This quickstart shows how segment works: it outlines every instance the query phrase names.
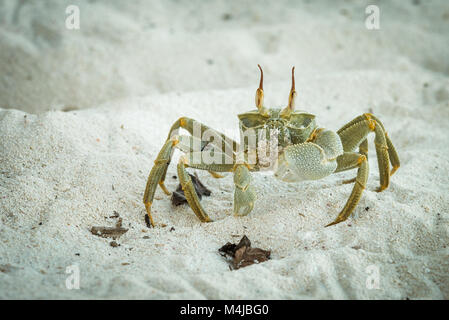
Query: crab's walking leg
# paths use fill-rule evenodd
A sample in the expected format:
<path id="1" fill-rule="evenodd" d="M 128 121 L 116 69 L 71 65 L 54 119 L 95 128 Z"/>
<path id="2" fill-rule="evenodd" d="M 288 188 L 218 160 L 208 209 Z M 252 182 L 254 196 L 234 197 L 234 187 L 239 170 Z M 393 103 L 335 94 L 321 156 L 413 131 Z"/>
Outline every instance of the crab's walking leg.
<path id="1" fill-rule="evenodd" d="M 209 133 L 208 136 L 215 136 L 211 143 L 216 145 L 222 148 L 221 150 L 229 150 L 234 153 L 239 147 L 238 143 L 231 139 L 225 135 L 217 131 L 212 129 L 205 125 L 193 119 L 186 117 L 181 117 L 173 124 L 168 134 L 167 141 L 173 136 L 176 135 L 179 128 L 182 128 L 186 130 L 194 137 L 196 133 L 201 136 L 196 138 L 201 140 L 203 136 L 206 132 Z M 164 182 L 167 172 L 168 164 L 161 177 L 161 187 L 165 188 Z M 211 174 L 214 178 L 219 178 L 223 176 L 221 176 L 212 171 Z M 171 160 L 172 153 L 170 155 L 168 165 Z M 221 139 L 216 139 L 215 137 L 219 137 Z"/>
<path id="2" fill-rule="evenodd" d="M 216 162 L 211 162 L 207 156 L 210 156 L 209 151 L 197 152 L 190 152 L 181 157 L 177 168 L 180 179 L 181 186 L 185 194 L 185 196 L 190 206 L 199 219 L 203 222 L 208 222 L 212 221 L 203 208 L 200 203 L 200 201 L 189 175 L 186 170 L 187 167 L 194 168 L 211 172 L 229 172 L 233 171 L 235 162 L 234 155 L 230 156 L 228 154 L 214 150 Z"/>
<path id="3" fill-rule="evenodd" d="M 382 127 L 383 131 L 384 131 L 388 149 L 389 158 L 393 168 L 392 169 L 389 176 L 393 175 L 400 166 L 400 161 L 397 152 L 382 123 L 378 118 L 373 115 L 371 115 L 372 119 L 373 119 Z"/>
<path id="4" fill-rule="evenodd" d="M 186 195 L 187 200 L 192 209 L 201 221 L 211 221 L 200 203 L 190 178 L 190 177 L 184 168 L 188 167 L 216 172 L 234 172 L 234 182 L 235 186 L 234 197 L 234 214 L 240 216 L 249 214 L 253 209 L 256 198 L 256 193 L 254 188 L 251 184 L 250 166 L 244 163 L 239 163 L 235 164 L 235 159 L 232 159 L 227 155 L 223 153 L 219 153 L 219 158 L 223 160 L 218 163 L 212 163 L 208 164 L 203 161 L 193 161 L 194 158 L 201 159 L 199 154 L 194 154 L 197 152 L 193 152 L 185 155 L 181 158 L 178 167 L 178 174 L 180 177 L 181 184 Z"/>
<path id="5" fill-rule="evenodd" d="M 159 184 L 166 194 L 168 191 L 163 183 L 162 178 L 166 171 L 169 163 L 173 148 L 179 141 L 175 136 L 166 142 L 160 151 L 154 163 L 155 163 L 150 172 L 147 182 L 146 188 L 144 194 L 143 201 L 151 224 L 154 228 L 154 222 L 151 215 L 151 207 L 155 192 L 158 184 Z"/>
<path id="6" fill-rule="evenodd" d="M 366 137 L 360 144 L 359 147 L 359 153 L 366 156 L 367 160 L 368 158 L 368 141 Z M 356 181 L 356 177 L 354 177 L 354 178 L 346 180 L 345 180 L 341 183 L 346 184 L 352 183 Z M 352 169 L 356 167 L 355 165 L 353 168 L 347 168 L 346 170 Z M 337 170 L 336 172 L 338 172 Z"/>
<path id="7" fill-rule="evenodd" d="M 359 153 L 363 155 L 368 158 L 368 141 L 366 137 L 361 143 L 359 146 Z"/>
<path id="8" fill-rule="evenodd" d="M 237 164 L 234 169 L 234 182 L 235 186 L 234 197 L 234 214 L 240 216 L 246 215 L 250 213 L 253 209 L 256 198 L 256 193 L 254 188 L 251 184 L 251 177 L 249 167 L 245 164 Z"/>
<path id="9" fill-rule="evenodd" d="M 366 156 L 358 153 L 352 152 L 346 152 L 337 158 L 337 167 L 336 172 L 348 170 L 353 168 L 358 167 L 357 177 L 356 177 L 354 186 L 350 196 L 346 203 L 345 207 L 343 209 L 337 217 L 334 222 L 330 223 L 326 227 L 337 224 L 346 220 L 351 214 L 354 210 L 360 199 L 367 182 L 369 170 L 368 162 Z"/>
<path id="10" fill-rule="evenodd" d="M 368 141 L 366 137 L 361 143 L 359 147 L 359 153 L 363 155 L 368 159 Z M 345 180 L 344 179 L 343 184 L 347 184 L 352 183 L 356 181 L 356 178 L 352 178 L 352 179 Z"/>
<path id="11" fill-rule="evenodd" d="M 198 197 L 191 179 L 185 168 L 185 158 L 181 157 L 179 162 L 177 168 L 178 175 L 180 179 L 181 186 L 189 205 L 194 212 L 197 216 L 202 222 L 210 222 L 212 221 L 203 208 L 200 203 L 200 199 Z"/>
<path id="12" fill-rule="evenodd" d="M 349 152 L 355 151 L 358 146 L 362 154 L 366 156 L 368 148 L 367 147 L 367 135 L 371 132 L 375 132 L 375 144 L 380 177 L 380 186 L 378 191 L 382 191 L 388 187 L 391 174 L 390 171 L 390 161 L 393 166 L 392 174 L 400 165 L 397 153 L 389 138 L 386 134 L 382 123 L 374 116 L 368 113 L 356 118 L 341 128 L 338 132 L 342 142 L 344 151 Z"/>
<path id="13" fill-rule="evenodd" d="M 225 135 L 193 119 L 186 117 L 181 117 L 173 124 L 169 132 L 167 140 L 180 128 L 187 130 L 191 135 L 195 135 L 195 126 L 198 126 L 199 134 L 203 135 L 204 133 L 208 131 L 212 132 L 216 134 L 222 138 L 221 140 L 222 144 L 217 145 L 222 146 L 222 150 L 225 150 L 226 143 L 230 146 L 234 152 L 238 150 L 238 143 L 231 139 Z M 215 141 L 216 144 L 219 141 Z M 214 141 L 211 142 L 214 143 Z"/>
<path id="14" fill-rule="evenodd" d="M 192 136 L 181 135 L 183 136 L 173 136 L 166 142 L 156 158 L 155 163 L 149 175 L 146 188 L 143 199 L 151 225 L 154 226 L 154 222 L 151 215 L 151 207 L 158 184 L 167 193 L 169 193 L 163 184 L 163 178 L 167 170 L 174 147 L 186 153 L 183 158 L 183 170 L 177 172 L 181 172 L 185 178 L 188 187 L 190 179 L 184 168 L 188 166 L 216 173 L 213 171 L 224 172 L 229 172 L 233 170 L 235 155 L 231 154 L 223 153 L 214 149 L 206 151 L 195 151 L 200 150 L 204 147 L 205 142 Z M 204 210 L 196 204 L 195 200 L 188 201 L 195 213 L 204 216 Z M 209 160 L 214 156 L 218 163 L 209 162 L 203 160 Z M 191 199 L 198 199 L 194 189 L 193 192 Z M 190 199 L 186 196 L 187 200 Z M 183 185 L 181 180 L 181 185 Z"/>
<path id="15" fill-rule="evenodd" d="M 166 194 L 171 195 L 164 183 L 168 167 L 170 163 L 174 147 L 179 141 L 177 137 L 174 133 L 180 128 L 184 128 L 186 130 L 193 136 L 197 133 L 195 128 L 199 128 L 200 137 L 192 137 L 192 138 L 200 141 L 200 148 L 203 149 L 208 142 L 201 141 L 204 133 L 209 132 L 209 136 L 215 136 L 211 143 L 220 146 L 225 151 L 230 150 L 230 153 L 234 153 L 238 148 L 238 144 L 233 140 L 201 123 L 189 118 L 181 117 L 173 124 L 168 135 L 168 137 L 157 158 L 148 178 L 147 184 L 143 200 L 151 225 L 154 226 L 154 222 L 151 215 L 151 206 L 157 186 L 158 184 Z M 209 172 L 215 177 L 221 177 L 210 169 Z M 215 137 L 219 137 L 222 139 L 215 139 Z"/>

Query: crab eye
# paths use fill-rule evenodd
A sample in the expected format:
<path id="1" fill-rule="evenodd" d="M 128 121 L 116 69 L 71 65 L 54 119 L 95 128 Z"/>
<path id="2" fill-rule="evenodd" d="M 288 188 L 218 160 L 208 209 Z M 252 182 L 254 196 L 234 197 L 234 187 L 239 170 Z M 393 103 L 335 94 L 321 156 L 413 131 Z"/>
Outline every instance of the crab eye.
<path id="1" fill-rule="evenodd" d="M 251 120 L 246 119 L 242 120 L 242 125 L 247 128 L 254 128 L 259 127 L 264 125 L 265 121 L 257 120 Z"/>
<path id="2" fill-rule="evenodd" d="M 316 126 L 315 122 L 314 115 L 303 113 L 298 114 L 292 114 L 292 115 L 288 124 L 289 129 L 293 143 L 297 143 L 304 142 L 311 133 Z"/>
<path id="3" fill-rule="evenodd" d="M 245 113 L 247 114 L 243 114 L 239 115 L 239 119 L 243 127 L 248 128 L 255 128 L 263 126 L 266 122 L 266 118 L 261 115 L 258 113 Z"/>
<path id="4" fill-rule="evenodd" d="M 292 115 L 289 122 L 289 126 L 292 127 L 299 129 L 304 129 L 310 126 L 314 121 L 315 116 L 310 114 L 304 113 L 300 113 L 298 114 L 292 114 Z"/>
<path id="5" fill-rule="evenodd" d="M 302 129 L 306 128 L 311 124 L 312 120 L 313 119 L 307 118 L 299 122 L 289 122 L 291 123 L 289 124 L 298 129 Z"/>

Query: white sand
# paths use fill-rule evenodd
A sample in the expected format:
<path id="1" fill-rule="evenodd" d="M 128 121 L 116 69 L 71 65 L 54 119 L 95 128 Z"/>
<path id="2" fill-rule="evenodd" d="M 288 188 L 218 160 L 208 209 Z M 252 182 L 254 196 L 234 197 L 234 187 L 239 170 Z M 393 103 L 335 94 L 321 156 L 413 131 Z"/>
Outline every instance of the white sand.
<path id="1" fill-rule="evenodd" d="M 449 6 L 446 1 L 381 3 L 380 30 L 368 31 L 364 23 L 366 2 L 348 1 L 339 4 L 298 2 L 294 8 L 280 2 L 246 6 L 240 2 L 204 4 L 185 2 L 110 1 L 106 2 L 52 1 L 31 2 L 0 0 L 0 145 L 0 298 L 289 299 L 307 298 L 356 299 L 449 299 L 449 147 Z M 266 105 L 279 106 L 288 102 L 290 67 L 296 64 L 298 107 L 316 114 L 320 125 L 335 130 L 361 113 L 371 111 L 383 121 L 403 163 L 386 192 L 374 192 L 380 182 L 373 143 L 370 139 L 370 176 L 367 188 L 352 218 L 332 228 L 322 227 L 333 220 L 344 205 L 352 186 L 340 184 L 344 179 L 354 177 L 355 171 L 337 174 L 318 181 L 287 185 L 261 173 L 252 175 L 260 196 L 252 213 L 244 218 L 232 216 L 233 188 L 232 175 L 216 181 L 206 172 L 198 171 L 201 181 L 212 190 L 212 195 L 201 202 L 216 222 L 201 224 L 188 206 L 174 207 L 159 188 L 153 208 L 157 228 L 147 229 L 143 219 L 145 210 L 141 202 L 147 176 L 172 123 L 180 116 L 189 116 L 236 137 L 238 133 L 237 114 L 251 109 L 258 80 L 257 62 L 264 66 Z M 227 241 L 236 242 L 245 233 L 257 247 L 272 250 L 272 260 L 232 272 L 216 250 Z M 113 226 L 115 219 L 106 218 L 118 211 L 129 231 L 118 240 L 119 248 L 110 247 L 109 240 L 90 235 L 90 226 Z M 81 10 L 81 30 L 69 31 L 64 28 L 65 6 L 77 2 Z M 67 266 L 79 265 L 81 289 L 66 289 Z M 366 285 L 371 270 L 379 270 L 379 289 L 371 289 Z M 177 185 L 175 165 L 170 165 L 166 186 L 173 191 Z M 57 111 L 68 108 L 83 109 L 67 112 Z"/>

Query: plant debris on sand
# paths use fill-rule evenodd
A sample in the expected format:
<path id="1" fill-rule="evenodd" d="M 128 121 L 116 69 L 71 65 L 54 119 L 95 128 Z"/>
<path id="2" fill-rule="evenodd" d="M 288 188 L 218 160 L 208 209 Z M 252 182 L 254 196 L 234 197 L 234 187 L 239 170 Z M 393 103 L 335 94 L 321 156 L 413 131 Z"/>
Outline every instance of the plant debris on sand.
<path id="1" fill-rule="evenodd" d="M 120 218 L 117 222 L 115 227 L 107 227 L 93 226 L 90 231 L 93 235 L 96 235 L 104 238 L 108 238 L 117 239 L 122 235 L 128 231 L 128 229 L 122 227 L 122 218 Z"/>
<path id="2" fill-rule="evenodd" d="M 196 192 L 200 200 L 202 199 L 202 195 L 209 196 L 211 195 L 211 191 L 204 186 L 199 179 L 196 173 L 193 175 L 189 173 L 189 175 L 191 179 L 194 186 Z M 178 206 L 182 204 L 187 203 L 187 199 L 185 197 L 184 190 L 183 192 L 181 184 L 179 184 L 175 192 L 172 193 L 171 201 L 173 205 Z"/>
<path id="3" fill-rule="evenodd" d="M 259 263 L 267 261 L 270 257 L 271 251 L 264 250 L 259 248 L 252 248 L 250 240 L 244 235 L 238 244 L 234 244 L 229 242 L 227 243 L 218 250 L 223 257 L 229 257 L 233 259 L 230 262 L 230 267 L 233 269 L 237 269 L 251 265 L 255 263 Z"/>

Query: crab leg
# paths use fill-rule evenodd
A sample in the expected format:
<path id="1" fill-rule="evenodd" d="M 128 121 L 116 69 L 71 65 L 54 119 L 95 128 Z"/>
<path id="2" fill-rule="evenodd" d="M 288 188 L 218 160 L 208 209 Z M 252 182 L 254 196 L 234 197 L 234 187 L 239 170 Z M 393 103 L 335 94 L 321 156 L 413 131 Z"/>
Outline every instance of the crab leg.
<path id="1" fill-rule="evenodd" d="M 177 168 L 178 175 L 180 179 L 181 186 L 189 205 L 197 216 L 202 222 L 210 222 L 212 221 L 203 208 L 200 203 L 200 199 L 198 197 L 194 187 L 191 179 L 185 168 L 185 164 L 184 162 L 185 160 L 182 156 L 179 162 Z"/>
<path id="2" fill-rule="evenodd" d="M 168 139 L 160 151 L 149 174 L 143 200 L 151 224 L 154 228 L 154 222 L 151 213 L 151 207 L 158 184 L 164 192 L 168 195 L 172 194 L 165 188 L 164 180 L 171 156 L 175 147 L 186 152 L 191 151 L 196 142 L 200 148 L 202 146 L 200 141 L 191 136 L 174 136 Z"/>
<path id="3" fill-rule="evenodd" d="M 366 156 L 368 150 L 366 137 L 371 132 L 375 132 L 375 145 L 378 163 L 380 178 L 380 186 L 378 192 L 388 188 L 390 175 L 395 172 L 400 165 L 399 159 L 396 151 L 388 136 L 386 134 L 383 125 L 377 118 L 370 114 L 368 113 L 356 118 L 344 126 L 337 132 L 341 139 L 343 146 L 345 152 L 355 151 L 358 146 L 362 154 Z M 393 167 L 391 174 L 389 165 L 390 161 Z"/>
<path id="4" fill-rule="evenodd" d="M 341 171 L 348 170 L 353 168 L 358 167 L 357 177 L 356 177 L 354 186 L 350 196 L 345 205 L 343 209 L 334 221 L 326 226 L 326 227 L 337 224 L 346 220 L 351 214 L 354 210 L 360 199 L 365 188 L 368 177 L 369 169 L 368 162 L 366 156 L 358 153 L 352 152 L 346 152 L 337 158 L 337 167 L 336 172 Z"/>
<path id="5" fill-rule="evenodd" d="M 359 147 L 359 153 L 366 156 L 368 160 L 368 142 L 366 137 L 361 143 Z M 344 179 L 343 184 L 347 184 L 355 182 L 356 178 L 352 178 L 352 179 L 345 180 Z M 349 168 L 352 169 L 354 168 Z M 347 170 L 349 170 L 348 168 Z"/>
<path id="6" fill-rule="evenodd" d="M 234 197 L 234 214 L 240 216 L 249 214 L 253 209 L 256 198 L 256 193 L 254 188 L 251 184 L 251 177 L 249 167 L 245 164 L 236 164 L 234 171 L 234 182 L 235 186 Z"/>
<path id="7" fill-rule="evenodd" d="M 208 151 L 193 151 L 196 149 L 203 149 L 207 142 L 201 140 L 195 137 L 182 135 L 184 136 L 173 136 L 169 138 L 160 151 L 154 163 L 156 163 L 151 170 L 148 178 L 143 200 L 151 225 L 154 227 L 154 222 L 151 213 L 151 207 L 158 184 L 166 194 L 170 196 L 170 193 L 164 185 L 164 180 L 173 150 L 176 148 L 187 153 L 183 160 L 187 167 L 187 158 L 194 159 L 190 161 L 189 166 L 200 169 L 207 170 L 212 174 L 217 174 L 213 171 L 224 172 L 231 172 L 234 165 L 234 154 L 231 156 L 224 153 L 217 152 L 217 159 L 220 158 L 219 164 L 212 163 L 210 164 L 204 163 L 203 159 Z M 196 192 L 192 199 L 197 198 Z M 195 204 L 191 205 L 191 206 L 194 211 Z M 190 181 L 190 178 L 187 174 L 187 177 Z"/>
<path id="8" fill-rule="evenodd" d="M 154 228 L 154 222 L 151 215 L 151 206 L 158 183 L 163 190 L 166 194 L 170 194 L 166 188 L 163 179 L 167 169 L 169 163 L 173 148 L 179 141 L 177 137 L 173 137 L 166 142 L 160 151 L 154 163 L 155 163 L 150 172 L 147 182 L 146 188 L 144 194 L 143 201 L 151 224 Z"/>
<path id="9" fill-rule="evenodd" d="M 251 182 L 250 169 L 247 164 L 213 164 L 209 165 L 204 163 L 194 164 L 188 160 L 186 156 L 182 157 L 178 165 L 178 174 L 180 177 L 181 185 L 186 195 L 186 198 L 190 206 L 201 221 L 206 222 L 211 221 L 207 214 L 201 205 L 191 181 L 190 177 L 185 170 L 186 167 L 191 167 L 205 170 L 212 169 L 218 172 L 234 172 L 234 183 L 235 187 L 234 196 L 234 214 L 240 216 L 249 214 L 253 209 L 256 198 L 256 193 L 254 187 L 250 184 Z"/>
<path id="10" fill-rule="evenodd" d="M 193 119 L 185 117 L 181 117 L 173 124 L 169 132 L 167 140 L 174 134 L 174 132 L 180 128 L 187 130 L 191 135 L 195 135 L 195 126 L 198 126 L 199 130 L 198 134 L 199 133 L 202 137 L 205 132 L 209 132 L 216 136 L 222 139 L 214 139 L 211 143 L 216 145 L 222 148 L 221 150 L 228 150 L 225 148 L 229 148 L 235 153 L 238 149 L 239 144 L 222 133 L 210 128 L 207 126 Z"/>
<path id="11" fill-rule="evenodd" d="M 176 135 L 179 128 L 182 128 L 186 130 L 192 135 L 196 134 L 200 134 L 200 137 L 195 137 L 200 140 L 204 133 L 207 132 L 216 137 L 219 137 L 220 139 L 214 139 L 211 143 L 216 145 L 222 148 L 221 150 L 232 150 L 234 153 L 238 148 L 239 144 L 225 135 L 216 131 L 201 123 L 193 119 L 185 117 L 181 117 L 173 124 L 168 134 L 167 141 L 174 135 Z M 168 167 L 167 165 L 161 177 L 161 180 L 164 181 Z M 214 172 L 210 172 L 212 176 L 216 178 L 222 177 Z M 199 132 L 194 132 L 197 125 L 199 129 Z M 168 164 L 170 163 L 171 159 L 172 153 L 170 155 Z"/>
<path id="12" fill-rule="evenodd" d="M 387 133 L 382 123 L 378 118 L 373 115 L 371 115 L 371 116 L 382 128 L 385 134 L 385 136 L 387 144 L 390 161 L 393 167 L 390 173 L 390 176 L 393 175 L 400 166 L 400 162 L 399 157 L 395 148 L 392 143 L 392 142 Z"/>
<path id="13" fill-rule="evenodd" d="M 223 160 L 222 162 L 208 164 L 203 161 L 197 162 L 193 161 L 196 155 L 198 160 L 201 155 L 194 152 L 184 155 L 178 165 L 178 174 L 181 175 L 182 173 L 185 181 L 184 186 L 181 178 L 181 185 L 183 186 L 183 190 L 187 189 L 190 197 L 186 197 L 190 206 L 200 219 L 204 219 L 207 215 L 200 204 L 197 196 L 195 190 L 191 188 L 190 176 L 185 172 L 185 168 L 188 167 L 216 172 L 234 172 L 234 183 L 235 187 L 234 196 L 234 215 L 247 215 L 252 211 L 256 197 L 256 193 L 254 187 L 251 185 L 250 166 L 244 163 L 238 163 L 234 164 L 235 159 L 227 159 L 227 155 L 223 153 L 218 153 L 219 158 Z"/>
<path id="14" fill-rule="evenodd" d="M 365 138 L 361 143 L 359 146 L 359 153 L 366 156 L 368 159 L 368 140 Z"/>
<path id="15" fill-rule="evenodd" d="M 205 155 L 207 151 L 201 152 L 191 152 L 187 153 L 183 156 L 183 160 L 185 167 L 189 167 L 202 170 L 206 170 L 210 172 L 216 174 L 216 172 L 231 172 L 234 166 L 235 160 L 233 157 L 230 157 L 224 153 L 217 152 L 216 156 L 217 162 L 205 161 Z"/>

